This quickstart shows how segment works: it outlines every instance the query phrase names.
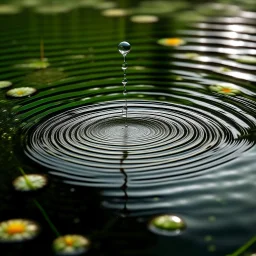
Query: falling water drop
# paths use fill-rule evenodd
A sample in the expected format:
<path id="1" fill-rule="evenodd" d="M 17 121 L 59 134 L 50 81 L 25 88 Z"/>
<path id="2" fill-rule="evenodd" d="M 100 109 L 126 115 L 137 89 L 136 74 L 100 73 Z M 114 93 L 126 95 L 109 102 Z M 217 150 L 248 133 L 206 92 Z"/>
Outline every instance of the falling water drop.
<path id="1" fill-rule="evenodd" d="M 125 61 L 122 65 L 122 69 L 125 70 L 127 69 L 127 63 Z"/>
<path id="2" fill-rule="evenodd" d="M 130 44 L 128 42 L 124 41 L 122 42 L 118 45 L 118 49 L 119 51 L 124 57 L 130 52 L 131 48 Z"/>
<path id="3" fill-rule="evenodd" d="M 129 43 L 125 41 L 123 41 L 118 45 L 118 49 L 121 54 L 122 54 L 124 58 L 124 62 L 121 67 L 124 73 L 124 77 L 122 81 L 123 87 L 124 87 L 123 94 L 125 98 L 125 106 L 123 108 L 122 115 L 125 119 L 126 127 L 127 125 L 127 100 L 126 95 L 127 97 L 126 85 L 128 81 L 126 77 L 126 75 L 127 63 L 125 58 L 128 53 L 130 52 L 131 48 L 131 47 Z"/>
<path id="4" fill-rule="evenodd" d="M 125 77 L 122 81 L 122 84 L 125 85 L 126 85 L 128 81 Z"/>

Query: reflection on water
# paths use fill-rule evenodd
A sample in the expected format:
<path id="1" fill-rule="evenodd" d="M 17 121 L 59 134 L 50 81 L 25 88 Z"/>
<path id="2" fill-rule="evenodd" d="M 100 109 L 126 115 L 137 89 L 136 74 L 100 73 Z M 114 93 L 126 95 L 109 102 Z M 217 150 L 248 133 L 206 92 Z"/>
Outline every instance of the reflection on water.
<path id="1" fill-rule="evenodd" d="M 76 234 L 90 238 L 92 248 L 88 253 L 94 255 L 165 255 L 167 251 L 175 255 L 233 255 L 253 254 L 255 248 L 256 220 L 252 214 L 255 210 L 255 132 L 256 126 L 255 77 L 255 4 L 248 0 L 241 5 L 238 0 L 224 3 L 203 4 L 163 1 L 140 1 L 135 4 L 129 1 L 106 2 L 102 1 L 47 2 L 26 0 L 0 6 L 0 18 L 2 22 L 0 43 L 1 59 L 0 82 L 1 120 L 0 135 L 2 140 L 1 151 L 0 221 L 31 219 L 39 223 L 43 230 L 32 243 L 7 246 L 6 255 L 14 256 L 20 253 L 31 255 L 45 244 L 39 254 L 48 255 L 52 253 L 52 243 L 57 235 Z M 117 43 L 126 39 L 134 46 L 129 58 L 129 79 L 127 99 L 129 110 L 126 129 L 122 118 L 123 92 L 120 83 L 120 56 L 116 51 Z M 13 190 L 12 183 L 20 174 L 19 166 L 28 174 L 48 174 L 48 186 L 32 195 L 26 195 Z M 184 220 L 186 228 L 174 236 L 153 232 L 147 227 L 157 215 L 160 219 L 158 227 L 173 227 L 175 220 Z M 47 58 L 47 65 L 36 71 L 28 67 L 32 60 L 40 60 L 40 40 L 44 41 L 44 54 Z M 36 93 L 20 98 L 6 97 L 9 89 L 35 87 Z M 174 223 L 164 222 L 162 216 L 174 217 Z M 243 249 L 233 254 L 239 248 Z"/>

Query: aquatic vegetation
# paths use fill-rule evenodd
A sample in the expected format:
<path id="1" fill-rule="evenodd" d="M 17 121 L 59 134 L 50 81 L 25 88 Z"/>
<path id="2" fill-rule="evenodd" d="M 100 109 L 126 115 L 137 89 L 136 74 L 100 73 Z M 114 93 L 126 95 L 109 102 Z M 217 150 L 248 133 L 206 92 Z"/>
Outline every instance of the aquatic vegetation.
<path id="1" fill-rule="evenodd" d="M 103 1 L 105 2 L 101 1 L 103 2 L 100 1 L 99 3 L 94 6 L 95 8 L 100 9 L 108 9 L 115 8 L 117 4 L 116 2 L 110 1 Z"/>
<path id="2" fill-rule="evenodd" d="M 12 82 L 8 81 L 0 81 L 0 89 L 5 88 L 12 86 Z"/>
<path id="3" fill-rule="evenodd" d="M 209 245 L 208 248 L 207 248 L 209 252 L 213 252 L 216 251 L 216 246 L 214 245 Z"/>
<path id="4" fill-rule="evenodd" d="M 205 20 L 205 17 L 202 15 L 193 11 L 189 10 L 190 11 L 186 11 L 182 12 L 182 15 L 179 14 L 181 13 L 173 14 L 174 15 L 176 20 L 180 22 L 197 22 Z"/>
<path id="5" fill-rule="evenodd" d="M 209 87 L 211 91 L 216 92 L 222 94 L 234 96 L 238 94 L 240 94 L 240 90 L 239 89 L 236 85 L 229 83 L 222 83 L 218 84 L 212 85 Z"/>
<path id="6" fill-rule="evenodd" d="M 185 41 L 183 39 L 179 38 L 162 38 L 164 39 L 160 39 L 156 42 L 161 45 L 175 47 L 185 44 Z"/>
<path id="7" fill-rule="evenodd" d="M 247 55 L 233 55 L 235 56 L 230 56 L 230 58 L 234 59 L 238 62 L 248 64 L 256 64 L 256 58 L 255 56 Z"/>
<path id="8" fill-rule="evenodd" d="M 151 15 L 135 15 L 131 17 L 130 20 L 135 23 L 153 23 L 158 22 L 159 18 L 157 16 Z"/>
<path id="9" fill-rule="evenodd" d="M 58 70 L 60 69 L 48 68 L 50 69 L 42 69 L 29 74 L 24 78 L 24 82 L 30 83 L 32 85 L 37 86 L 44 85 L 44 86 L 50 83 L 61 80 L 61 79 L 66 77 L 66 74 L 62 71 Z"/>
<path id="10" fill-rule="evenodd" d="M 17 177 L 13 182 L 13 185 L 16 191 L 28 191 L 37 190 L 42 188 L 47 184 L 47 180 L 46 176 L 38 174 L 28 174 Z"/>
<path id="11" fill-rule="evenodd" d="M 41 4 L 41 0 L 20 0 L 20 4 L 25 7 L 34 7 Z"/>
<path id="12" fill-rule="evenodd" d="M 253 236 L 252 238 L 239 248 L 234 252 L 231 254 L 225 255 L 228 256 L 237 256 L 244 255 L 241 253 L 243 253 L 247 250 L 254 244 L 256 243 L 256 236 Z M 254 253 L 251 255 L 249 256 L 254 256 Z"/>
<path id="13" fill-rule="evenodd" d="M 207 242 L 211 242 L 213 239 L 213 237 L 209 235 L 208 235 L 204 237 L 204 241 Z"/>
<path id="14" fill-rule="evenodd" d="M 6 94 L 7 96 L 19 98 L 20 97 L 24 97 L 29 96 L 33 94 L 37 91 L 35 88 L 31 87 L 18 87 L 20 88 L 15 88 L 7 91 Z"/>
<path id="15" fill-rule="evenodd" d="M 140 2 L 139 7 L 135 9 L 134 8 L 134 12 L 142 14 L 164 14 L 174 12 L 178 10 L 180 10 L 186 7 L 188 7 L 189 4 L 187 2 L 183 1 L 163 1 L 159 0 L 161 1 L 144 1 Z"/>
<path id="16" fill-rule="evenodd" d="M 221 0 L 222 3 L 234 5 L 243 5 L 241 6 L 245 7 L 246 10 L 253 10 L 251 11 L 255 12 L 255 1 L 253 0 Z"/>
<path id="17" fill-rule="evenodd" d="M 227 67 L 219 67 L 218 71 L 224 73 L 226 73 L 231 71 L 231 69 Z"/>
<path id="18" fill-rule="evenodd" d="M 44 59 L 32 59 L 28 60 L 24 63 L 16 64 L 15 66 L 16 68 L 33 69 L 44 69 L 48 67 L 49 67 L 50 63 L 49 63 L 47 58 L 42 58 Z"/>
<path id="19" fill-rule="evenodd" d="M 54 240 L 53 243 L 53 248 L 54 252 L 58 255 L 76 255 L 81 254 L 85 252 L 89 249 L 91 242 L 86 237 L 79 235 L 73 234 L 69 234 L 67 235 L 61 236 Z"/>
<path id="20" fill-rule="evenodd" d="M 37 6 L 39 7 L 35 8 L 35 12 L 41 14 L 53 14 L 66 13 L 70 11 L 71 11 L 73 6 L 71 5 L 69 5 L 65 4 L 67 5 L 51 4 L 53 5 Z"/>
<path id="21" fill-rule="evenodd" d="M 195 53 L 186 53 L 185 56 L 187 59 L 195 60 L 199 58 L 201 56 L 199 54 Z"/>
<path id="22" fill-rule="evenodd" d="M 161 234 L 166 235 L 178 234 L 179 233 L 183 230 L 184 230 L 186 226 L 184 221 L 179 217 L 174 215 L 162 215 L 154 217 L 151 221 L 150 221 L 148 226 L 151 231 Z"/>
<path id="23" fill-rule="evenodd" d="M 209 216 L 208 219 L 209 222 L 215 222 L 216 221 L 216 217 L 214 216 Z"/>
<path id="24" fill-rule="evenodd" d="M 3 142 L 0 149 L 1 165 L 5 167 L 5 172 L 1 172 L 0 196 L 2 200 L 0 215 L 15 214 L 12 210 L 17 209 L 22 213 L 17 218 L 38 214 L 46 227 L 39 240 L 24 246 L 28 254 L 36 252 L 33 248 L 42 241 L 53 240 L 39 248 L 42 255 L 47 255 L 54 239 L 58 237 L 58 229 L 67 233 L 78 233 L 85 227 L 81 235 L 88 231 L 95 240 L 92 254 L 103 255 L 142 254 L 155 253 L 160 255 L 170 252 L 174 255 L 202 255 L 207 256 L 229 252 L 242 245 L 249 235 L 254 233 L 254 219 L 248 208 L 252 206 L 255 187 L 251 180 L 255 168 L 255 137 L 252 132 L 255 122 L 255 68 L 252 64 L 237 60 L 242 56 L 254 56 L 254 33 L 250 31 L 254 24 L 254 18 L 248 18 L 252 13 L 245 10 L 235 17 L 209 18 L 193 11 L 203 2 L 191 2 L 181 11 L 175 12 L 171 5 L 177 1 L 149 1 L 146 8 L 136 10 L 136 6 L 145 6 L 144 1 L 117 0 L 120 8 L 127 8 L 130 16 L 113 18 L 100 16 L 103 10 L 116 7 L 102 0 L 76 0 L 76 5 L 85 6 L 91 3 L 93 8 L 82 8 L 57 15 L 36 15 L 31 8 L 18 15 L 1 17 L 5 24 L 1 29 L 3 35 L 0 41 L 2 65 L 1 80 L 13 81 L 13 87 L 0 90 L 1 96 L 5 101 L 0 116 L 1 128 L 0 138 Z M 13 192 L 10 178 L 20 164 L 8 159 L 11 154 L 19 159 L 26 155 L 25 164 L 31 174 L 42 168 L 46 172 L 50 172 L 51 185 L 39 192 Z M 175 210 L 177 215 L 185 220 L 188 229 L 174 230 L 152 226 L 148 229 L 147 216 L 165 214 Z M 37 42 L 42 36 L 49 48 L 45 54 L 52 66 L 45 68 L 14 68 L 14 65 L 30 58 L 40 58 Z M 8 89 L 25 86 L 35 87 L 40 93 L 28 98 L 9 99 L 5 94 Z M 122 89 L 123 71 L 128 65 L 128 82 L 128 128 L 125 134 L 124 119 L 121 115 L 125 100 Z M 210 86 L 225 82 L 234 83 L 241 92 L 241 97 L 235 97 L 211 90 Z M 125 39 L 134 44 L 134 52 L 124 65 L 115 45 Z M 159 22 L 148 24 L 139 24 L 131 19 L 144 15 L 158 18 Z M 158 45 L 157 40 L 165 37 L 176 37 L 187 42 L 183 46 L 173 40 L 163 45 Z M 44 4 L 64 4 L 70 0 L 39 0 Z M 122 148 L 128 149 L 129 155 L 122 163 Z M 15 125 L 14 121 L 5 121 L 10 115 L 21 120 Z M 89 222 L 95 214 L 100 215 L 96 222 Z M 178 234 L 182 236 L 169 240 L 169 236 Z M 248 250 L 238 255 L 251 254 L 253 250 Z M 192 23 L 200 18 L 206 19 L 201 23 Z M 5 107 L 9 101 L 15 109 Z M 229 218 L 231 211 L 240 213 Z M 220 196 L 225 203 L 217 201 L 216 196 Z M 208 216 L 216 214 L 216 222 Z M 153 6 L 166 6 L 157 10 Z M 62 79 L 62 75 L 67 75 L 68 79 Z M 143 19 L 137 22 L 150 22 Z M 14 248 L 14 254 L 20 253 Z"/>
<path id="25" fill-rule="evenodd" d="M 125 9 L 117 8 L 115 9 L 108 9 L 103 11 L 102 14 L 103 16 L 110 17 L 120 17 L 129 15 L 129 11 Z"/>
<path id="26" fill-rule="evenodd" d="M 85 7 L 91 7 L 99 9 L 103 9 L 114 8 L 116 5 L 116 3 L 111 1 L 97 0 L 80 0 L 79 3 L 80 6 Z"/>
<path id="27" fill-rule="evenodd" d="M 16 14 L 20 12 L 21 10 L 21 9 L 18 5 L 4 4 L 0 4 L 0 15 L 7 14 Z"/>
<path id="28" fill-rule="evenodd" d="M 195 10 L 199 13 L 206 16 L 236 16 L 240 12 L 240 8 L 238 6 L 234 5 L 225 4 L 219 3 L 204 3 L 206 4 L 202 4 Z"/>
<path id="29" fill-rule="evenodd" d="M 40 229 L 39 225 L 35 222 L 30 220 L 24 219 L 11 219 L 6 221 L 0 222 L 0 242 L 20 242 L 33 239 L 34 238 L 39 234 L 40 230 Z"/>

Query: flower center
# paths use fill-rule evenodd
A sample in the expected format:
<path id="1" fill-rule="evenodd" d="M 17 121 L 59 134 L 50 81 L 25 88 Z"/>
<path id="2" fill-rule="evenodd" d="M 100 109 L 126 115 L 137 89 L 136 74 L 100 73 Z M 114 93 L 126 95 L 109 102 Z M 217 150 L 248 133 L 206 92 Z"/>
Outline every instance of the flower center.
<path id="1" fill-rule="evenodd" d="M 23 91 L 21 90 L 16 92 L 18 96 L 19 95 L 23 95 Z"/>
<path id="2" fill-rule="evenodd" d="M 11 234 L 23 233 L 25 230 L 25 225 L 22 223 L 14 223 L 10 224 L 7 228 L 7 230 L 6 230 L 8 234 L 13 235 Z"/>
<path id="3" fill-rule="evenodd" d="M 169 38 L 171 39 L 167 39 L 166 43 L 169 45 L 178 45 L 183 41 L 181 39 L 177 38 Z"/>
<path id="4" fill-rule="evenodd" d="M 229 88 L 222 88 L 222 90 L 221 88 L 222 92 L 226 93 L 230 93 L 232 90 Z"/>
<path id="5" fill-rule="evenodd" d="M 74 241 L 75 240 L 70 237 L 65 237 L 65 241 L 66 245 L 71 246 L 73 245 Z"/>

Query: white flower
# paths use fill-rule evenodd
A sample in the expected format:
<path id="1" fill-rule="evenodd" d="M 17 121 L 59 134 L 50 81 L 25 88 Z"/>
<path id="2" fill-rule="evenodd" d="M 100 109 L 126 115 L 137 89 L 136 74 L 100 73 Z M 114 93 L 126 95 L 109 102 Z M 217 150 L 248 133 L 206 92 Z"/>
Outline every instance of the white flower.
<path id="1" fill-rule="evenodd" d="M 212 85 L 211 84 L 210 89 L 213 91 L 221 94 L 230 95 L 234 96 L 240 93 L 240 92 L 239 88 L 235 85 L 230 83 L 221 83 L 219 84 Z"/>
<path id="2" fill-rule="evenodd" d="M 135 23 L 154 23 L 159 21 L 157 20 L 159 20 L 157 16 L 149 15 L 136 15 L 131 17 L 131 21 Z"/>
<path id="3" fill-rule="evenodd" d="M 40 230 L 40 229 L 37 223 L 33 221 L 24 219 L 12 219 L 6 221 L 0 222 L 0 241 L 3 242 L 18 242 L 32 239 L 36 236 L 37 236 Z"/>
<path id="4" fill-rule="evenodd" d="M 22 87 L 18 88 L 15 88 L 8 91 L 7 92 L 6 94 L 9 96 L 14 97 L 23 97 L 28 96 L 36 92 L 36 89 L 31 87 Z"/>
<path id="5" fill-rule="evenodd" d="M 12 82 L 8 81 L 0 81 L 0 89 L 10 87 L 12 84 Z"/>
<path id="6" fill-rule="evenodd" d="M 26 191 L 35 190 L 39 189 L 43 187 L 47 184 L 47 179 L 45 176 L 37 174 L 27 174 L 29 175 L 25 175 L 17 177 L 13 182 L 13 185 L 16 190 L 21 191 Z"/>
<path id="7" fill-rule="evenodd" d="M 90 245 L 90 241 L 85 237 L 80 235 L 69 234 L 67 235 L 61 236 L 54 240 L 53 243 L 53 248 L 56 254 L 57 253 L 59 255 L 75 255 L 86 252 L 87 251 Z"/>

